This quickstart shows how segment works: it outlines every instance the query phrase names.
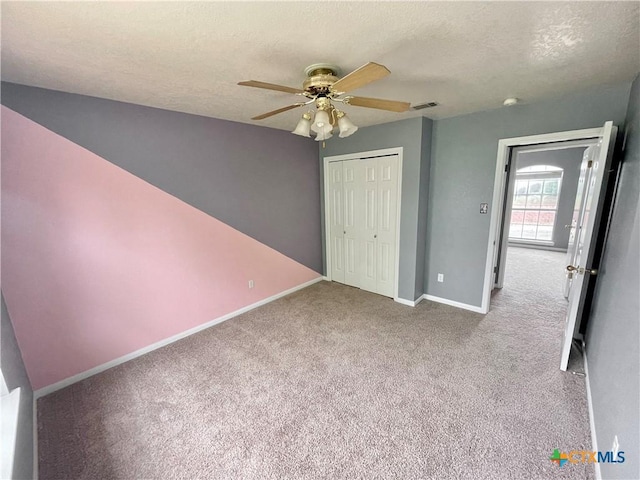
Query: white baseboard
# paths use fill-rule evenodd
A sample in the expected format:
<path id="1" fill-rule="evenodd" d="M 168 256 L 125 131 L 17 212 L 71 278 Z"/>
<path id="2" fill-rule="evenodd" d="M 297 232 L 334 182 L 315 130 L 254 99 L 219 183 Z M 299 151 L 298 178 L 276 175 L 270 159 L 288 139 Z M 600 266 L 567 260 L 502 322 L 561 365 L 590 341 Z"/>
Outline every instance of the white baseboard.
<path id="1" fill-rule="evenodd" d="M 478 313 L 485 313 L 481 307 L 463 303 L 443 298 L 428 294 L 424 294 L 421 298 L 435 302 L 444 304 L 471 311 Z"/>
<path id="2" fill-rule="evenodd" d="M 591 434 L 592 444 L 592 451 L 598 451 L 593 406 L 590 383 L 590 377 L 588 369 L 587 354 L 585 342 L 583 340 L 582 342 L 583 360 L 584 364 L 586 387 L 588 407 Z M 602 479 L 600 466 L 598 462 L 594 463 L 596 480 L 600 480 Z"/>
<path id="3" fill-rule="evenodd" d="M 508 241 L 508 248 L 526 248 L 531 249 L 551 251 L 562 252 L 566 253 L 568 248 L 555 247 L 552 245 L 539 244 L 531 243 L 526 243 L 514 242 Z"/>
<path id="4" fill-rule="evenodd" d="M 409 306 L 414 307 L 423 300 L 423 296 L 422 296 L 417 299 L 413 301 L 411 300 L 404 299 L 399 297 L 394 297 L 394 301 L 401 304 Z"/>
<path id="5" fill-rule="evenodd" d="M 133 352 L 100 365 L 55 383 L 34 391 L 34 400 L 49 394 L 121 364 L 157 349 L 165 346 L 218 324 L 297 291 L 324 280 L 324 277 L 320 276 L 319 277 L 277 294 L 205 323 L 170 337 Z"/>

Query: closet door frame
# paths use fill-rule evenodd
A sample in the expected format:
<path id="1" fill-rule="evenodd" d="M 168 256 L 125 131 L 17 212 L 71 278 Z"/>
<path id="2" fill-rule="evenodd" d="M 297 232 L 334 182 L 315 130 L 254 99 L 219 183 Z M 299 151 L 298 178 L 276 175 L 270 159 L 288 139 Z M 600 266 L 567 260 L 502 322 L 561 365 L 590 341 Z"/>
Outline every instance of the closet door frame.
<path id="1" fill-rule="evenodd" d="M 387 149 L 359 152 L 342 155 L 323 157 L 323 181 L 324 203 L 324 220 L 325 230 L 324 234 L 325 244 L 326 274 L 327 280 L 333 280 L 332 273 L 332 254 L 330 228 L 330 209 L 329 200 L 330 196 L 329 175 L 329 164 L 333 162 L 349 160 L 365 159 L 375 157 L 394 155 L 398 155 L 398 165 L 397 208 L 396 216 L 395 267 L 394 289 L 393 300 L 399 301 L 398 293 L 400 256 L 400 235 L 402 190 L 403 158 L 403 147 L 396 147 Z"/>

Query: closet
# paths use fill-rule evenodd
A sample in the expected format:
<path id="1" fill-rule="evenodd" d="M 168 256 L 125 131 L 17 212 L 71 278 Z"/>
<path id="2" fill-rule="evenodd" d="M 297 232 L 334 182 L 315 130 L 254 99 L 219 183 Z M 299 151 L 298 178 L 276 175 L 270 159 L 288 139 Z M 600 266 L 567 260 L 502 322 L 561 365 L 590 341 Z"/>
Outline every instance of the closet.
<path id="1" fill-rule="evenodd" d="M 329 239 L 327 247 L 331 270 L 331 280 L 393 298 L 396 282 L 396 272 L 399 176 L 399 158 L 397 154 L 374 157 L 349 159 L 328 162 L 328 196 L 327 200 Z"/>

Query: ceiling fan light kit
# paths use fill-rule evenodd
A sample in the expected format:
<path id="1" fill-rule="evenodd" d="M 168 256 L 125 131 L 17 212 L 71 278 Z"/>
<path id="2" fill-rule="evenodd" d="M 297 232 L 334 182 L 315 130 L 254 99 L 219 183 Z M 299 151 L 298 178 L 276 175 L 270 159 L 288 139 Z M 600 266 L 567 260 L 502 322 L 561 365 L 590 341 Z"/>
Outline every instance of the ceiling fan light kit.
<path id="1" fill-rule="evenodd" d="M 321 132 L 317 134 L 315 140 L 318 141 L 322 141 L 327 140 L 333 136 L 331 132 L 331 131 L 326 132 L 325 130 L 325 132 Z"/>
<path id="2" fill-rule="evenodd" d="M 304 114 L 298 123 L 296 127 L 291 133 L 301 136 L 309 138 L 310 136 L 311 120 L 313 113 L 311 111 Z"/>
<path id="3" fill-rule="evenodd" d="M 344 112 L 338 111 L 337 113 L 339 132 L 340 130 L 339 137 L 344 138 L 350 136 L 358 130 L 358 127 L 354 124 L 351 121 Z"/>
<path id="4" fill-rule="evenodd" d="M 312 130 L 317 133 L 328 133 L 332 131 L 332 127 L 331 122 L 329 115 L 326 110 L 318 109 L 315 116 L 311 129 Z"/>
<path id="5" fill-rule="evenodd" d="M 338 110 L 332 102 L 361 107 L 380 109 L 389 111 L 402 112 L 409 110 L 410 106 L 409 102 L 403 102 L 345 95 L 347 93 L 389 75 L 390 71 L 382 65 L 370 62 L 343 77 L 339 77 L 339 70 L 335 65 L 327 64 L 312 64 L 304 70 L 307 78 L 303 83 L 303 90 L 254 80 L 239 82 L 239 85 L 278 91 L 302 96 L 308 99 L 252 118 L 252 120 L 261 120 L 280 113 L 302 106 L 314 104 L 317 112 L 309 111 L 303 114 L 296 127 L 291 133 L 305 137 L 310 137 L 310 130 L 316 133 L 315 141 L 322 141 L 332 137 L 332 132 L 336 126 L 339 130 L 339 138 L 349 137 L 359 129 L 346 115 L 344 111 Z"/>

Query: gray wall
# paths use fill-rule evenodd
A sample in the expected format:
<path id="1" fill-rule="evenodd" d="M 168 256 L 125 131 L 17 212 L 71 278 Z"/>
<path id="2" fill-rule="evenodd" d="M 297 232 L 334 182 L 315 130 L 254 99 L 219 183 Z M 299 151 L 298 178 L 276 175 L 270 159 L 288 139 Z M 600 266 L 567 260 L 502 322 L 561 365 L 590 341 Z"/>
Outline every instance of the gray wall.
<path id="1" fill-rule="evenodd" d="M 435 121 L 433 130 L 427 232 L 427 249 L 425 287 L 428 294 L 475 306 L 481 306 L 491 211 L 485 215 L 479 213 L 480 203 L 492 201 L 498 139 L 579 129 L 601 127 L 608 119 L 620 126 L 624 121 L 630 84 L 594 89 L 528 105 L 526 104 Z M 437 283 L 438 272 L 445 274 L 445 283 Z"/>
<path id="2" fill-rule="evenodd" d="M 319 174 L 317 143 L 283 131 L 108 100 L 2 82 L 2 104 L 78 144 L 191 205 L 318 272 L 322 269 Z"/>
<path id="3" fill-rule="evenodd" d="M 417 243 L 416 261 L 415 298 L 421 296 L 425 291 L 424 279 L 427 265 L 426 264 L 427 223 L 429 192 L 429 180 L 431 160 L 431 146 L 433 125 L 433 121 L 427 118 L 423 118 L 422 140 L 421 151 L 421 160 L 419 192 Z"/>
<path id="4" fill-rule="evenodd" d="M 400 253 L 399 298 L 414 300 L 423 294 L 422 276 L 424 269 L 424 262 L 418 267 L 418 258 L 424 258 L 425 243 L 423 239 L 426 229 L 426 224 L 420 224 L 420 216 L 426 218 L 427 197 L 423 193 L 427 191 L 430 156 L 430 133 L 432 121 L 426 118 L 418 117 L 390 123 L 361 128 L 353 135 L 347 138 L 333 138 L 326 142 L 326 148 L 320 147 L 320 157 L 321 169 L 324 157 L 397 147 L 403 147 L 402 204 L 400 226 Z M 324 242 L 324 215 L 322 215 L 322 237 Z M 422 138 L 425 134 L 429 138 Z"/>
<path id="5" fill-rule="evenodd" d="M 617 434 L 621 450 L 626 452 L 624 464 L 601 464 L 602 477 L 608 479 L 623 479 L 640 478 L 640 381 L 640 353 L 639 349 L 640 329 L 640 166 L 640 75 L 633 84 L 625 127 L 626 143 L 622 158 L 621 171 L 608 238 L 598 273 L 586 338 L 591 391 L 598 448 L 602 450 L 610 450 Z"/>
<path id="6" fill-rule="evenodd" d="M 578 147 L 538 152 L 519 152 L 516 157 L 516 169 L 537 165 L 549 165 L 563 168 L 563 174 L 553 239 L 553 247 L 567 250 L 570 231 L 563 226 L 571 224 L 580 173 L 580 167 L 585 147 Z"/>
<path id="7" fill-rule="evenodd" d="M 16 388 L 21 388 L 21 397 L 19 411 L 18 429 L 13 473 L 14 479 L 33 479 L 34 454 L 33 449 L 33 392 L 24 365 L 21 353 L 19 349 L 3 296 L 1 300 L 0 358 L 0 366 L 9 390 L 10 391 Z"/>

